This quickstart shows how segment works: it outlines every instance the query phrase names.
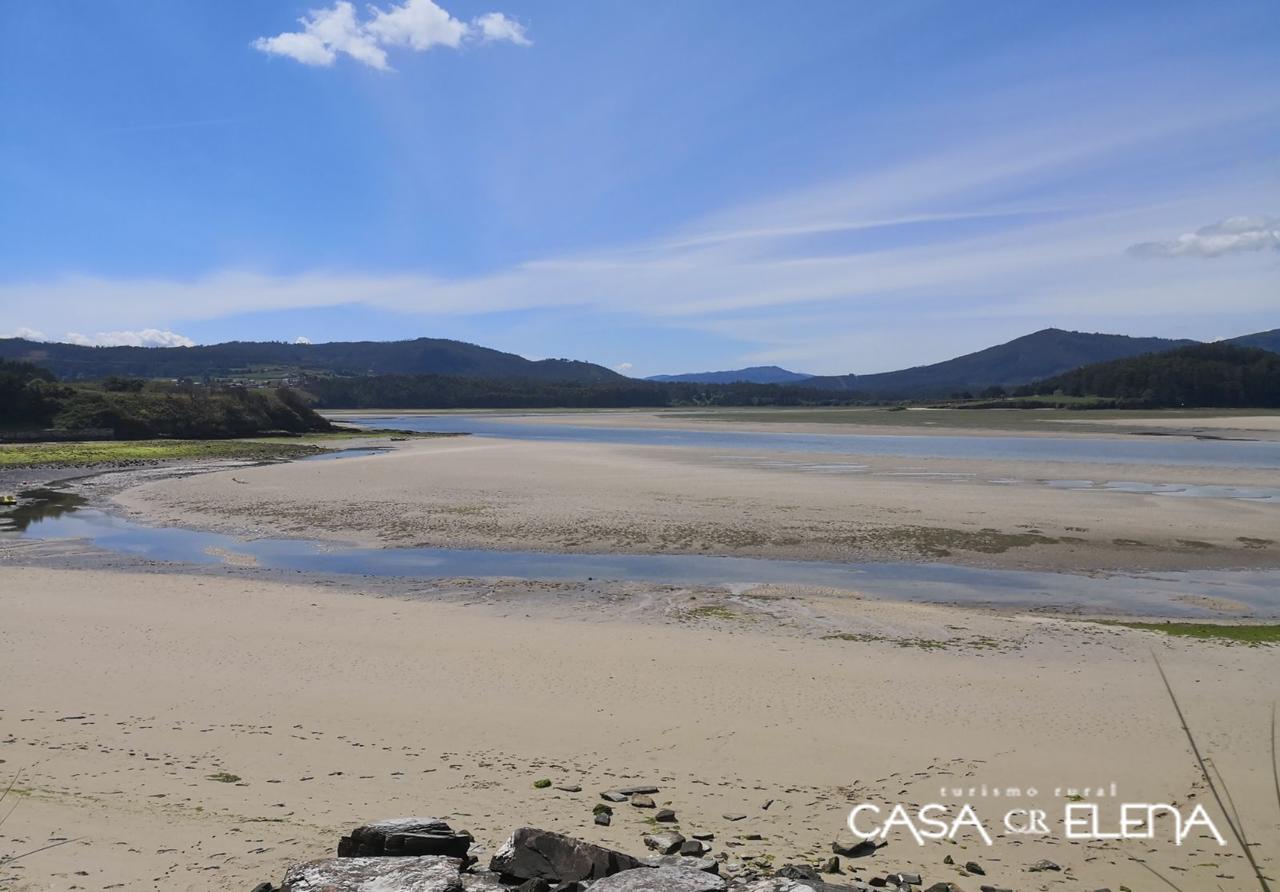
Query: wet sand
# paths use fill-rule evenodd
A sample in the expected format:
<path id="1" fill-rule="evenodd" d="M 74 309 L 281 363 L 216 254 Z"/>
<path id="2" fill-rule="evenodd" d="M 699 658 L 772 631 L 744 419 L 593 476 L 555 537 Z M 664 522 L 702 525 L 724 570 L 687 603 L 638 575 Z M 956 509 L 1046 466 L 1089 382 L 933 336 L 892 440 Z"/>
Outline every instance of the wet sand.
<path id="1" fill-rule="evenodd" d="M 826 455 L 478 438 L 402 442 L 392 454 L 330 462 L 281 464 L 151 483 L 126 490 L 116 502 L 140 520 L 254 536 L 295 536 L 385 546 L 431 546 L 577 552 L 683 553 L 819 560 L 938 560 L 979 566 L 1071 571 L 1267 567 L 1280 564 L 1280 502 L 1055 489 L 1044 481 L 1087 480 L 1276 487 L 1274 471 L 1245 469 Z"/>

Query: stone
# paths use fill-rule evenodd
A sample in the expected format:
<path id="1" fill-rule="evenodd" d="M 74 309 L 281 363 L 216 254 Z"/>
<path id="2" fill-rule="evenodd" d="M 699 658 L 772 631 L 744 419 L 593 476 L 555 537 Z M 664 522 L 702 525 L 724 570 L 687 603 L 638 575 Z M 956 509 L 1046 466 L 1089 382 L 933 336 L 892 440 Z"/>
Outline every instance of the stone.
<path id="1" fill-rule="evenodd" d="M 923 891 L 925 892 L 963 892 L 962 888 L 950 882 L 940 882 L 932 885 Z"/>
<path id="2" fill-rule="evenodd" d="M 725 820 L 733 822 L 744 820 L 747 816 L 746 814 L 738 813 L 724 813 L 722 816 Z"/>
<path id="3" fill-rule="evenodd" d="M 554 788 L 560 791 L 570 793 L 578 793 L 582 791 L 582 787 L 578 785 L 558 785 Z"/>
<path id="4" fill-rule="evenodd" d="M 666 866 L 655 868 L 645 868 L 623 871 L 591 884 L 591 892 L 724 892 L 727 883 L 721 878 L 705 871 Z"/>
<path id="5" fill-rule="evenodd" d="M 432 817 L 407 817 L 379 821 L 358 827 L 339 841 L 338 857 L 371 857 L 385 854 L 387 838 L 392 835 L 418 833 L 445 835 L 455 835 L 446 821 Z"/>
<path id="6" fill-rule="evenodd" d="M 545 879 L 540 878 L 528 879 L 517 887 L 517 892 L 550 892 L 551 886 Z"/>
<path id="7" fill-rule="evenodd" d="M 673 810 L 664 808 L 657 811 L 654 816 L 655 821 L 666 823 L 674 823 L 677 819 L 676 814 Z"/>
<path id="8" fill-rule="evenodd" d="M 630 801 L 631 805 L 638 808 L 655 808 L 656 804 L 654 800 L 651 796 L 644 794 L 636 794 L 631 796 Z"/>
<path id="9" fill-rule="evenodd" d="M 694 839 L 684 841 L 680 848 L 679 854 L 685 856 L 702 856 L 706 851 L 706 847 L 702 841 Z"/>
<path id="10" fill-rule="evenodd" d="M 326 859 L 308 862 L 290 868 L 286 874 L 281 888 L 283 892 L 376 892 L 393 889 L 397 892 L 466 892 L 460 873 L 463 864 L 459 859 L 436 856 L 418 857 L 357 857 Z"/>
<path id="11" fill-rule="evenodd" d="M 585 880 L 597 880 L 617 872 L 641 866 L 641 862 L 628 855 L 548 831 L 527 827 L 517 829 L 490 861 L 490 869 L 511 880 L 545 879 L 553 883 L 575 882 Z"/>
<path id="12" fill-rule="evenodd" d="M 692 833 L 691 835 L 693 839 L 703 841 L 713 841 L 715 838 L 715 834 L 710 832 L 702 831 Z"/>
<path id="13" fill-rule="evenodd" d="M 663 855 L 661 856 L 654 856 L 644 859 L 644 863 L 651 867 L 679 867 L 683 869 L 696 869 L 718 874 L 720 869 L 720 863 L 713 858 L 707 857 L 693 857 L 678 855 Z"/>
<path id="14" fill-rule="evenodd" d="M 611 825 L 611 812 L 597 812 L 594 817 L 594 824 L 607 827 Z"/>
<path id="15" fill-rule="evenodd" d="M 608 802 L 619 803 L 626 802 L 629 800 L 630 796 L 617 791 L 605 791 L 600 793 L 601 798 Z"/>
<path id="16" fill-rule="evenodd" d="M 808 865 L 787 864 L 776 871 L 776 875 L 787 878 L 802 881 L 820 881 L 818 872 Z"/>
<path id="17" fill-rule="evenodd" d="M 955 863 L 953 857 L 948 854 L 943 858 L 943 863 L 947 865 L 952 865 Z"/>
<path id="18" fill-rule="evenodd" d="M 634 786 L 618 788 L 617 792 L 625 796 L 642 795 L 649 795 L 656 794 L 660 791 L 659 787 L 651 785 L 640 785 Z"/>
<path id="19" fill-rule="evenodd" d="M 846 846 L 836 842 L 832 842 L 832 850 L 834 854 L 846 857 L 855 858 L 864 857 L 873 854 L 879 846 L 872 840 L 862 840 L 855 844 Z"/>
<path id="20" fill-rule="evenodd" d="M 465 859 L 472 840 L 469 835 L 456 833 L 394 833 L 387 836 L 384 847 L 384 854 L 390 856 L 414 856 L 437 855 Z"/>
<path id="21" fill-rule="evenodd" d="M 1027 869 L 1031 872 L 1060 871 L 1061 867 L 1057 864 L 1046 859 L 1042 859 L 1030 865 Z"/>
<path id="22" fill-rule="evenodd" d="M 921 885 L 922 879 L 919 874 L 898 872 L 891 874 L 886 877 L 888 881 L 894 883 L 899 886 L 912 885 Z"/>
<path id="23" fill-rule="evenodd" d="M 684 836 L 674 831 L 665 831 L 665 832 L 644 836 L 643 840 L 647 848 L 656 850 L 663 855 L 675 854 L 686 841 Z"/>
<path id="24" fill-rule="evenodd" d="M 275 892 L 275 888 L 273 884 L 268 882 L 264 882 L 259 884 L 252 889 L 251 892 Z"/>
<path id="25" fill-rule="evenodd" d="M 835 874 L 841 873 L 841 866 L 839 858 L 833 855 L 825 861 L 820 869 L 822 873 Z"/>
<path id="26" fill-rule="evenodd" d="M 964 866 L 964 870 L 968 871 L 969 873 L 981 876 L 985 875 L 985 871 L 976 861 L 967 861 Z"/>
<path id="27" fill-rule="evenodd" d="M 1012 888 L 998 887 L 991 885 L 982 885 L 980 888 L 981 892 L 1013 892 Z"/>

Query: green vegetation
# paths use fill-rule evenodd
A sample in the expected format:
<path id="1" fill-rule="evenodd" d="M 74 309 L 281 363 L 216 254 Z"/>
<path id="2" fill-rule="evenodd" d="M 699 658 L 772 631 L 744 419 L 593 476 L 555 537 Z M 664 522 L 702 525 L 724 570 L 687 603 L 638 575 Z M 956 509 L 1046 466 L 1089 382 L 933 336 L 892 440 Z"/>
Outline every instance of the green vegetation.
<path id="1" fill-rule="evenodd" d="M 36 467 L 75 467 L 109 465 L 126 465 L 147 462 L 204 459 L 233 459 L 253 461 L 285 460 L 316 454 L 324 450 L 319 446 L 295 441 L 235 440 L 200 441 L 192 440 L 141 440 L 136 441 L 47 442 L 12 444 L 0 444 L 0 469 Z"/>
<path id="2" fill-rule="evenodd" d="M 533 787 L 536 789 L 542 789 L 549 788 L 552 783 L 550 779 L 542 778 L 544 779 L 539 779 L 533 782 Z"/>
<path id="3" fill-rule="evenodd" d="M 1179 406 L 1280 408 L 1280 354 L 1253 347 L 1244 347 L 1227 344 L 1202 344 L 1158 353 L 1086 366 L 1016 391 L 1014 395 L 1051 394 L 1059 393 L 1069 396 L 1110 398 L 1116 406 L 1137 408 Z"/>
<path id="4" fill-rule="evenodd" d="M 1230 643 L 1244 643 L 1252 646 L 1280 643 L 1280 624 L 1233 624 L 1174 622 L 1149 622 L 1098 620 L 1102 624 L 1144 630 L 1155 631 L 1174 636 L 1213 640 Z"/>
<path id="5" fill-rule="evenodd" d="M 0 360 L 0 430 L 16 433 L 53 431 L 38 439 L 56 439 L 59 432 L 91 431 L 105 439 L 142 439 L 164 437 L 208 439 L 238 437 L 277 431 L 297 433 L 333 430 L 333 426 L 308 406 L 300 394 L 286 388 L 267 389 L 230 386 L 205 386 L 113 377 L 94 384 L 70 384 L 54 381 L 48 371 L 28 363 Z"/>

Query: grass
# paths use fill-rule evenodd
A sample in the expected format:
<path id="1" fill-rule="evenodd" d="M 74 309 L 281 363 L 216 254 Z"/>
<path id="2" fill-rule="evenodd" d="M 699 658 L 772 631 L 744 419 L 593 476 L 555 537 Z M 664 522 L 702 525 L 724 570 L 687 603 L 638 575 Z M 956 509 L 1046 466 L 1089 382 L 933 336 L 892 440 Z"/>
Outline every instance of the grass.
<path id="1" fill-rule="evenodd" d="M 1171 622 L 1135 622 L 1106 620 L 1099 623 L 1143 630 L 1155 631 L 1170 635 L 1233 643 L 1244 643 L 1252 646 L 1280 643 L 1280 624 L 1234 624 Z"/>
<path id="2" fill-rule="evenodd" d="M 320 446 L 294 441 L 236 440 L 201 441 L 197 440 L 142 440 L 136 441 L 55 442 L 12 444 L 0 444 L 0 470 L 34 467 L 67 467 L 121 465 L 188 459 L 220 459 L 275 460 L 302 457 L 324 451 Z"/>

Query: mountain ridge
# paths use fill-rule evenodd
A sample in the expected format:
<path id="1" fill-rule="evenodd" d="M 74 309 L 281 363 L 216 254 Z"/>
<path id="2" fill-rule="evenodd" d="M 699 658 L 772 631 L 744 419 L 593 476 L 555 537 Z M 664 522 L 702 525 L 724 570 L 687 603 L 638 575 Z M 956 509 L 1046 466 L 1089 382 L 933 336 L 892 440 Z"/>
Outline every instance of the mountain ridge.
<path id="1" fill-rule="evenodd" d="M 730 370 L 701 372 L 649 376 L 643 380 L 666 383 L 675 382 L 700 383 L 736 383 L 741 382 L 767 384 L 793 384 L 802 382 L 814 376 L 796 372 L 774 365 L 768 366 L 753 366 Z"/>

